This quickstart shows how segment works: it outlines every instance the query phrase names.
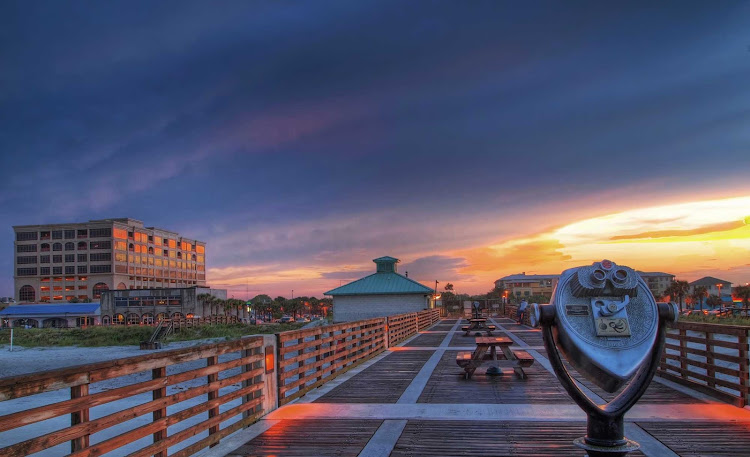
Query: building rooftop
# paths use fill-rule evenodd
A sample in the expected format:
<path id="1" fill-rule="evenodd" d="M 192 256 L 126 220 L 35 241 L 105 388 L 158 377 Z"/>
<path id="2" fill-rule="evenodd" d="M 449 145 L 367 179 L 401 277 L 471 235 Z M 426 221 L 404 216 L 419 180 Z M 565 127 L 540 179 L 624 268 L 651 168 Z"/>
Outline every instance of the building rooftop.
<path id="1" fill-rule="evenodd" d="M 8 316 L 60 314 L 70 314 L 74 315 L 91 314 L 96 313 L 100 306 L 100 303 L 80 303 L 74 304 L 67 303 L 63 304 L 37 304 L 13 305 L 6 308 L 0 312 L 0 316 Z"/>
<path id="2" fill-rule="evenodd" d="M 373 274 L 323 293 L 330 296 L 341 295 L 364 295 L 393 294 L 432 294 L 434 290 L 396 272 L 396 265 L 400 259 L 388 256 L 373 259 L 377 266 L 377 272 Z"/>
<path id="3" fill-rule="evenodd" d="M 714 286 L 719 283 L 721 283 L 723 287 L 731 286 L 731 282 L 719 279 L 711 276 L 707 276 L 699 279 L 695 281 L 689 283 L 690 286 Z"/>
<path id="4" fill-rule="evenodd" d="M 529 281 L 549 279 L 556 279 L 560 277 L 560 274 L 538 275 L 526 275 L 525 273 L 519 274 L 509 275 L 499 279 L 496 281 Z"/>
<path id="5" fill-rule="evenodd" d="M 649 272 L 637 271 L 638 274 L 643 277 L 643 276 L 647 277 L 668 276 L 672 277 L 676 276 L 673 274 L 662 272 Z"/>

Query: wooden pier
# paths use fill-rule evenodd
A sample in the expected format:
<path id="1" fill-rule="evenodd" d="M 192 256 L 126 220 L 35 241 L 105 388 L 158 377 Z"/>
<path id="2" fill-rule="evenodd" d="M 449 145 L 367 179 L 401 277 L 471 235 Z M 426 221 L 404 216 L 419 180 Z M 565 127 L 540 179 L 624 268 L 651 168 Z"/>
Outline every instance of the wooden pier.
<path id="1" fill-rule="evenodd" d="M 156 352 L 144 356 L 0 380 L 0 405 L 8 405 L 0 418 L 0 455 L 18 456 L 40 451 L 39 455 L 100 455 L 100 451 L 118 450 L 118 455 L 199 455 L 203 457 L 244 456 L 583 456 L 571 441 L 585 434 L 586 418 L 556 380 L 543 347 L 540 331 L 502 317 L 489 317 L 488 323 L 497 327 L 494 335 L 512 340 L 512 349 L 530 354 L 534 359 L 523 380 L 507 367 L 499 377 L 485 374 L 490 362 L 479 367 L 470 380 L 463 377 L 464 371 L 456 362 L 457 353 L 475 349 L 475 338 L 460 331 L 465 319 L 439 319 L 437 309 L 420 313 L 375 319 L 173 351 Z M 670 351 L 663 359 L 663 368 L 638 404 L 626 416 L 626 436 L 643 445 L 633 456 L 746 456 L 750 447 L 750 409 L 736 406 L 747 403 L 747 333 L 739 329 L 707 328 L 705 337 L 696 336 L 701 329 L 676 325 L 671 331 Z M 570 369 L 592 398 L 602 403 L 614 397 Z M 69 393 L 67 398 L 55 397 L 48 407 L 23 407 L 23 400 L 34 395 Z M 119 376 L 132 377 L 126 385 L 105 386 Z M 49 431 L 40 427 L 41 422 L 59 420 Z M 685 367 L 704 368 L 696 377 Z M 127 420 L 136 421 L 123 430 L 116 428 Z"/>
<path id="2" fill-rule="evenodd" d="M 337 379 L 335 385 L 326 385 L 271 413 L 242 433 L 244 437 L 224 449 L 217 449 L 212 455 L 243 456 L 513 456 L 583 456 L 583 451 L 572 444 L 572 440 L 585 434 L 585 417 L 558 383 L 546 359 L 540 331 L 514 323 L 510 318 L 490 319 L 498 328 L 496 335 L 511 337 L 517 343 L 514 347 L 534 354 L 537 363 L 525 370 L 529 377 L 523 381 L 507 368 L 501 376 L 489 377 L 483 365 L 468 381 L 455 361 L 457 352 L 472 348 L 474 337 L 464 337 L 460 327 L 467 321 L 445 319 Z M 737 407 L 694 390 L 657 377 L 641 400 L 627 416 L 626 435 L 643 445 L 633 456 L 730 456 L 747 455 L 750 448 L 750 410 Z M 578 375 L 593 397 L 606 402 L 614 397 Z"/>

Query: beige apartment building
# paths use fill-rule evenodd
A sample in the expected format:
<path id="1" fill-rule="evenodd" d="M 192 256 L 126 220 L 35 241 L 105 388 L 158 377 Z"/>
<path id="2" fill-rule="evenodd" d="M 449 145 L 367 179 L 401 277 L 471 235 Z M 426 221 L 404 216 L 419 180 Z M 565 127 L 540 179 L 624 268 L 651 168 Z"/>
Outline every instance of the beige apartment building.
<path id="1" fill-rule="evenodd" d="M 522 273 L 504 277 L 495 281 L 495 287 L 506 290 L 511 297 L 516 297 L 516 299 L 537 295 L 551 296 L 559 280 L 560 275 L 528 275 Z M 667 288 L 674 280 L 675 276 L 671 274 L 662 272 L 650 272 L 636 271 L 648 286 L 653 295 L 658 298 L 662 296 Z"/>
<path id="2" fill-rule="evenodd" d="M 175 232 L 155 227 L 144 227 L 143 222 L 128 218 L 113 218 L 80 223 L 14 226 L 14 272 L 15 298 L 20 302 L 66 302 L 76 298 L 81 301 L 99 300 L 102 290 L 125 289 L 183 288 L 206 285 L 205 272 L 205 242 L 186 238 Z"/>

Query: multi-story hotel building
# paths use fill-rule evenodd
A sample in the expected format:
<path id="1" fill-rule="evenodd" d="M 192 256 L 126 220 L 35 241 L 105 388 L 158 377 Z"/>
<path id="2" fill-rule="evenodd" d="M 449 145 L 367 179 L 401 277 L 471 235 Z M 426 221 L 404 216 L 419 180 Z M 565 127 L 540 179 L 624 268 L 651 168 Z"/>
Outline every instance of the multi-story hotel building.
<path id="1" fill-rule="evenodd" d="M 81 301 L 101 298 L 101 290 L 124 289 L 180 288 L 206 285 L 205 274 L 205 243 L 183 237 L 178 233 L 154 227 L 144 227 L 141 221 L 128 218 L 114 218 L 66 224 L 14 226 L 14 274 L 15 298 L 20 302 L 66 302 L 76 298 Z"/>

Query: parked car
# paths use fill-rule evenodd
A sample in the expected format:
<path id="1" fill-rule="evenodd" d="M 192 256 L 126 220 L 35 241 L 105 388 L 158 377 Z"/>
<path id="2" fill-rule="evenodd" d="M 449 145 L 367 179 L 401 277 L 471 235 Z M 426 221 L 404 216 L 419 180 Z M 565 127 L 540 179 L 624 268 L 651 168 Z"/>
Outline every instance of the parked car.
<path id="1" fill-rule="evenodd" d="M 289 316 L 283 316 L 280 321 L 282 323 L 290 323 L 295 321 L 293 317 Z"/>

